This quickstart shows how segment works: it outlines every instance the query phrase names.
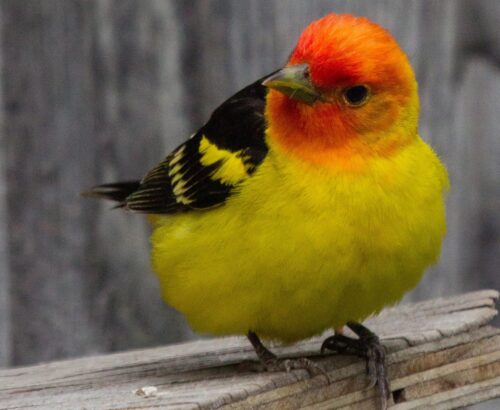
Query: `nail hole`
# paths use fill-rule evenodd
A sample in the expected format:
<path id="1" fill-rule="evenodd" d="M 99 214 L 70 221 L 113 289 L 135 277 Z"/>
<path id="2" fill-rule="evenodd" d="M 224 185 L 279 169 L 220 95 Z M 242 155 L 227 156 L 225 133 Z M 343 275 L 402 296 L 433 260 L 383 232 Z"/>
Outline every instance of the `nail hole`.
<path id="1" fill-rule="evenodd" d="M 406 402 L 405 392 L 404 389 L 399 389 L 392 392 L 393 399 L 395 404 L 399 403 Z"/>

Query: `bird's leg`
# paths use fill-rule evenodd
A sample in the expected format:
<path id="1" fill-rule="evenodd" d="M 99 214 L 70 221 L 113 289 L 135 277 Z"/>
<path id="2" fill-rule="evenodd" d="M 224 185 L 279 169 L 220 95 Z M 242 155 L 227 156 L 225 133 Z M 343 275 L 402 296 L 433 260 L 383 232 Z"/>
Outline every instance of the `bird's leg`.
<path id="1" fill-rule="evenodd" d="M 338 333 L 324 340 L 321 347 L 321 352 L 328 350 L 341 354 L 354 355 L 360 357 L 365 358 L 367 362 L 367 371 L 370 381 L 370 387 L 377 386 L 378 393 L 383 410 L 387 408 L 387 400 L 390 393 L 390 389 L 385 360 L 385 347 L 381 344 L 377 335 L 361 324 L 354 322 L 348 322 L 346 325 L 359 337 L 357 339 L 348 337 Z"/>
<path id="2" fill-rule="evenodd" d="M 296 369 L 305 369 L 310 375 L 319 374 L 323 374 L 329 381 L 329 378 L 325 370 L 315 363 L 307 358 L 285 359 L 280 359 L 273 353 L 265 347 L 255 332 L 249 331 L 247 336 L 253 347 L 261 363 L 267 371 L 284 371 L 289 372 Z"/>

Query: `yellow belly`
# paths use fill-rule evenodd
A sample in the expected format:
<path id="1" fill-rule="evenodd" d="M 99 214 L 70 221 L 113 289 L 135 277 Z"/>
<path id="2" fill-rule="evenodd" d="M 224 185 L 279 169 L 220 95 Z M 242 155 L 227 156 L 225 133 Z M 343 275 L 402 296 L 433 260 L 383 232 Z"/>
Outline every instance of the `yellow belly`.
<path id="1" fill-rule="evenodd" d="M 447 186 L 446 172 L 430 148 L 419 139 L 390 159 L 376 159 L 361 173 L 332 173 L 284 160 L 272 151 L 258 170 L 224 206 L 216 209 L 159 218 L 152 237 L 154 269 L 158 275 L 165 301 L 185 315 L 195 330 L 212 334 L 244 334 L 251 329 L 261 336 L 291 342 L 320 333 L 326 329 L 341 327 L 348 320 L 361 320 L 398 300 L 418 283 L 424 270 L 437 259 L 445 229 L 444 191 Z"/>

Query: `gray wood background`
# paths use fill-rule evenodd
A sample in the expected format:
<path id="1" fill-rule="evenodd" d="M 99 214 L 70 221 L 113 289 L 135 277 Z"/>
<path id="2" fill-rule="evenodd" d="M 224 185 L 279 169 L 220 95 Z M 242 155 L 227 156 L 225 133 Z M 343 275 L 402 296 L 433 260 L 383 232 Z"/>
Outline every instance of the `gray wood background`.
<path id="1" fill-rule="evenodd" d="M 393 32 L 411 58 L 419 80 L 422 106 L 421 133 L 431 142 L 448 166 L 454 188 L 449 200 L 449 232 L 440 262 L 408 298 L 419 299 L 488 287 L 499 289 L 500 175 L 500 41 L 499 28 L 500 2 L 496 0 L 368 0 L 348 1 L 306 0 L 1 0 L 0 5 L 0 103 L 0 366 L 19 365 L 67 357 L 169 343 L 194 337 L 181 317 L 162 303 L 148 260 L 148 227 L 142 217 L 109 210 L 109 205 L 80 198 L 78 192 L 96 183 L 139 177 L 200 125 L 218 103 L 249 82 L 283 64 L 299 33 L 308 22 L 331 11 L 367 15 Z"/>

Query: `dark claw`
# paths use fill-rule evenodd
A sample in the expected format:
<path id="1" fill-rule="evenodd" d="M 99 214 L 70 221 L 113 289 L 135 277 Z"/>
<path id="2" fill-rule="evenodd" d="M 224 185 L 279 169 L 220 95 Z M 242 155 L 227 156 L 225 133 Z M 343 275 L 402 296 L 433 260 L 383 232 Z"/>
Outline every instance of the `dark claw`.
<path id="1" fill-rule="evenodd" d="M 342 335 L 334 335 L 324 340 L 321 347 L 321 351 L 322 355 L 327 349 L 335 353 L 352 355 L 364 357 L 365 351 L 366 349 L 363 345 L 359 340 L 350 338 Z"/>
<path id="2" fill-rule="evenodd" d="M 388 379 L 385 358 L 386 354 L 384 346 L 380 342 L 378 337 L 368 329 L 359 323 L 350 322 L 346 325 L 358 336 L 358 340 L 338 334 L 327 338 L 322 344 L 321 349 L 321 354 L 326 350 L 334 351 L 334 353 L 358 356 L 366 359 L 367 367 L 367 373 L 370 381 L 369 388 L 376 387 L 381 404 L 381 408 L 385 410 L 387 407 L 388 398 L 390 393 L 390 387 Z"/>
<path id="3" fill-rule="evenodd" d="M 380 399 L 382 408 L 387 409 L 387 402 L 390 392 L 390 388 L 386 370 L 385 359 L 385 348 L 379 343 L 377 344 L 370 344 L 367 350 L 367 371 L 370 382 L 369 387 L 377 387 L 378 395 Z"/>

